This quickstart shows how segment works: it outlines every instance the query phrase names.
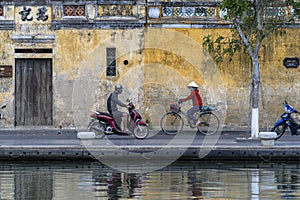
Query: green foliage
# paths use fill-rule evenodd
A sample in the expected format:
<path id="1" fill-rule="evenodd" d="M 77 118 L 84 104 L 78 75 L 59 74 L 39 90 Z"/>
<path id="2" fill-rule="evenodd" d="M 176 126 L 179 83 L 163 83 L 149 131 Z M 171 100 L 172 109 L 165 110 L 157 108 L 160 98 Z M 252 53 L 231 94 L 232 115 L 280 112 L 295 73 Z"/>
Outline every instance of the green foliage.
<path id="1" fill-rule="evenodd" d="M 237 17 L 242 17 L 247 13 L 251 13 L 252 1 L 250 0 L 223 0 L 220 9 L 227 12 L 227 14 L 225 17 L 225 19 L 231 19 Z"/>
<path id="2" fill-rule="evenodd" d="M 300 16 L 300 2 L 296 0 L 223 0 L 219 9 L 226 12 L 225 19 L 232 21 L 233 27 L 232 32 L 232 36 L 228 37 L 224 37 L 220 35 L 213 39 L 213 36 L 209 35 L 204 37 L 203 45 L 213 57 L 217 64 L 218 63 L 222 62 L 225 57 L 229 56 L 229 61 L 231 61 L 235 53 L 239 52 L 243 49 L 247 50 L 251 57 L 258 57 L 258 52 L 263 40 L 276 31 L 279 31 L 280 35 L 284 33 L 284 29 L 282 29 L 285 25 L 292 22 Z"/>
<path id="3" fill-rule="evenodd" d="M 145 122 L 148 124 L 148 128 L 150 129 L 154 128 L 153 127 L 151 120 L 147 118 Z"/>
<path id="4" fill-rule="evenodd" d="M 294 15 L 298 18 L 300 17 L 300 1 L 290 0 L 286 0 L 287 4 L 292 7 L 293 7 L 294 11 Z"/>
<path id="5" fill-rule="evenodd" d="M 202 38 L 204 39 L 203 44 L 204 48 L 207 49 L 210 54 L 214 56 L 213 57 L 216 63 L 218 64 L 221 62 L 223 62 L 223 58 L 227 55 L 229 55 L 229 61 L 232 61 L 232 59 L 234 55 L 236 52 L 240 52 L 242 50 L 243 46 L 240 42 L 240 40 L 232 38 L 225 38 L 222 36 L 218 36 L 214 41 L 211 35 L 209 35 Z"/>
<path id="6" fill-rule="evenodd" d="M 230 62 L 233 58 L 233 55 L 242 49 L 246 49 L 252 61 L 253 70 L 252 79 L 252 108 L 258 108 L 260 76 L 259 53 L 262 43 L 268 36 L 278 30 L 282 30 L 286 24 L 290 24 L 297 18 L 299 18 L 300 14 L 299 8 L 300 4 L 299 0 L 223 0 L 220 7 L 225 13 L 225 19 L 232 21 L 233 29 L 232 36 L 228 37 L 219 36 L 215 39 L 210 35 L 204 37 L 203 45 L 213 57 L 218 65 L 228 54 Z M 259 129 L 258 122 L 253 120 L 256 125 L 252 131 L 251 129 L 251 134 L 256 138 L 259 133 L 255 132 Z M 258 119 L 258 116 L 255 116 L 254 118 Z"/>

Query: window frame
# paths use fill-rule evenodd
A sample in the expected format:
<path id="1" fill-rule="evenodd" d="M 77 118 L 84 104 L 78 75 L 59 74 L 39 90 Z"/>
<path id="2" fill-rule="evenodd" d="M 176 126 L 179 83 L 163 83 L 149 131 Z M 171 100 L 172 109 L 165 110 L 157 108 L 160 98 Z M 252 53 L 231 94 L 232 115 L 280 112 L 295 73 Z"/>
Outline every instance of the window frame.
<path id="1" fill-rule="evenodd" d="M 116 63 L 117 65 L 116 56 L 116 48 L 114 47 L 107 47 L 106 50 L 106 76 L 109 77 L 116 77 L 117 73 L 117 69 L 115 68 L 117 68 Z M 111 56 L 110 54 L 109 56 L 110 52 L 108 51 L 113 51 Z"/>

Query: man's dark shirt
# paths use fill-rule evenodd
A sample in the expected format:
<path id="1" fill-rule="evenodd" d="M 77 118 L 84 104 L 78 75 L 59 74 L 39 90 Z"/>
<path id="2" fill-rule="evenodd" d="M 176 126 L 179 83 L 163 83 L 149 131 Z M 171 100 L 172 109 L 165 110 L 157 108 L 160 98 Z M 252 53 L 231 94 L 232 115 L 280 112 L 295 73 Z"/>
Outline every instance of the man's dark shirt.
<path id="1" fill-rule="evenodd" d="M 127 107 L 127 105 L 122 102 L 118 99 L 118 93 L 114 92 L 112 92 L 108 98 L 107 103 L 107 108 L 109 113 L 111 114 L 116 111 L 118 111 L 117 105 L 124 107 Z"/>

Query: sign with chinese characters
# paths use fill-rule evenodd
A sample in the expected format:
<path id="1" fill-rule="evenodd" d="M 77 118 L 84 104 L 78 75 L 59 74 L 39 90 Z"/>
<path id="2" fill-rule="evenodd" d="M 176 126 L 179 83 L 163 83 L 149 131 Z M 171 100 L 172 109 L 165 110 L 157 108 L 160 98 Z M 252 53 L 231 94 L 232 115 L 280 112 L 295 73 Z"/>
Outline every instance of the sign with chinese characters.
<path id="1" fill-rule="evenodd" d="M 299 58 L 295 57 L 296 58 L 285 58 L 283 62 L 284 66 L 287 68 L 297 68 L 299 65 Z"/>
<path id="2" fill-rule="evenodd" d="M 47 22 L 49 19 L 49 15 L 50 15 L 49 11 L 50 9 L 48 7 L 44 6 L 36 7 L 24 6 L 18 8 L 18 21 L 25 22 L 29 22 L 33 21 L 38 22 Z"/>
<path id="3" fill-rule="evenodd" d="M 49 34 L 49 32 L 51 32 L 52 21 L 52 17 L 51 12 L 52 12 L 51 7 L 43 6 L 21 6 L 15 8 L 15 26 L 16 34 L 24 35 L 24 34 L 28 35 L 32 35 L 31 38 L 31 42 L 33 42 L 37 33 L 40 34 Z M 28 42 L 30 41 L 29 39 Z"/>

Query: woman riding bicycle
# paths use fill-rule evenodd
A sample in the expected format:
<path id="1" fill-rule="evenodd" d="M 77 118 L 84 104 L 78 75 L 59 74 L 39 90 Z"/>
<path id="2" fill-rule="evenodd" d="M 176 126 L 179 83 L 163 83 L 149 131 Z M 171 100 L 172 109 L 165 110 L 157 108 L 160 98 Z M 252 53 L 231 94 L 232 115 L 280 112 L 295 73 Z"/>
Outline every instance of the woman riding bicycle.
<path id="1" fill-rule="evenodd" d="M 195 116 L 194 118 L 194 113 L 200 110 L 203 105 L 202 99 L 199 93 L 198 87 L 200 87 L 193 81 L 190 83 L 189 83 L 187 87 L 189 88 L 190 92 L 190 93 L 186 98 L 180 99 L 179 99 L 178 103 L 180 104 L 186 101 L 191 100 L 192 100 L 193 104 L 193 105 L 187 112 L 188 117 L 191 122 L 192 124 L 193 122 L 193 126 L 197 126 Z"/>

